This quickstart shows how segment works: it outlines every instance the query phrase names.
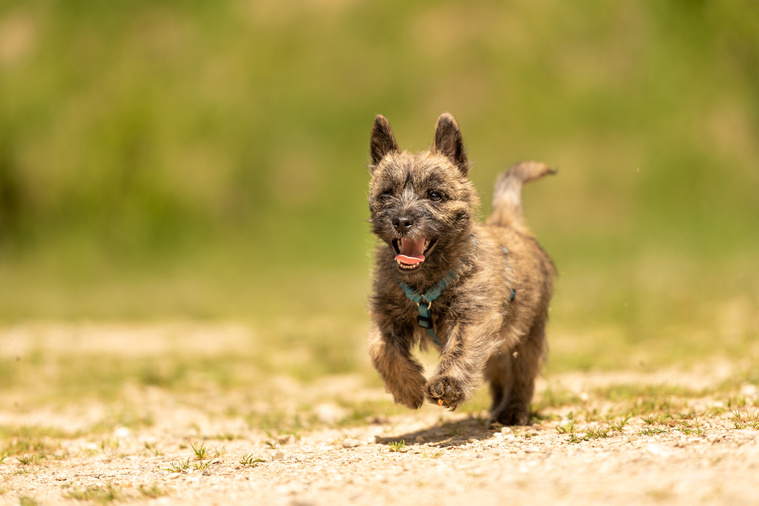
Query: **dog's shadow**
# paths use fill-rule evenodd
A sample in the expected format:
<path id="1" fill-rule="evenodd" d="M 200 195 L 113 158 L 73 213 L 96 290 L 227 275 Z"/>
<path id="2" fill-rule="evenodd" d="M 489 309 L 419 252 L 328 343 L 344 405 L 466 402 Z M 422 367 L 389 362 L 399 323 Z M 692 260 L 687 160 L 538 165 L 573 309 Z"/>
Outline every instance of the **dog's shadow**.
<path id="1" fill-rule="evenodd" d="M 452 421 L 441 421 L 431 427 L 395 436 L 379 437 L 376 443 L 387 445 L 391 447 L 418 445 L 426 445 L 436 447 L 448 447 L 468 444 L 472 440 L 484 440 L 492 438 L 496 432 L 500 431 L 500 425 L 492 426 L 487 418 L 470 417 L 465 419 Z"/>

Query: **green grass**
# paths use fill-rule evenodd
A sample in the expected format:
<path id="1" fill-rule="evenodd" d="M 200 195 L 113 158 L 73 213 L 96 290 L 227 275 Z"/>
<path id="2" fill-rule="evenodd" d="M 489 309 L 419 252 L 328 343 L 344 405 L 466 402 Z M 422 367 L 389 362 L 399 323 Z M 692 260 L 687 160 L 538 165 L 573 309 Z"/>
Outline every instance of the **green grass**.
<path id="1" fill-rule="evenodd" d="M 261 463 L 265 463 L 265 459 L 257 458 L 253 454 L 249 454 L 242 457 L 239 461 L 240 465 L 254 467 Z"/>
<path id="2" fill-rule="evenodd" d="M 526 207 L 531 223 L 563 272 L 559 288 L 573 299 L 556 306 L 557 318 L 585 331 L 589 315 L 600 333 L 622 320 L 625 328 L 615 338 L 657 346 L 667 329 L 655 325 L 658 318 L 686 321 L 702 314 L 697 293 L 710 293 L 721 300 L 733 293 L 757 293 L 750 263 L 759 246 L 752 228 L 759 206 L 752 190 L 759 181 L 754 165 L 759 121 L 757 19 L 748 3 L 644 3 L 611 6 L 599 0 L 582 0 L 575 10 L 556 0 L 538 6 L 475 1 L 468 4 L 404 2 L 255 7 L 242 15 L 234 2 L 208 8 L 198 3 L 163 6 L 137 0 L 110 12 L 92 2 L 39 4 L 10 0 L 0 9 L 12 33 L 30 34 L 4 53 L 0 114 L 0 286 L 0 316 L 5 321 L 53 318 L 245 317 L 252 314 L 299 315 L 303 309 L 362 311 L 370 239 L 366 223 L 367 139 L 374 113 L 390 117 L 401 144 L 415 150 L 429 144 L 436 115 L 448 109 L 456 114 L 475 163 L 470 176 L 486 196 L 497 173 L 515 159 L 540 158 L 562 168 L 559 177 L 526 189 Z M 591 367 L 587 346 L 583 341 L 570 367 Z M 628 349 L 609 355 L 607 365 L 629 356 Z M 94 49 L 89 40 L 105 41 Z"/>
<path id="3" fill-rule="evenodd" d="M 388 444 L 389 450 L 391 452 L 399 452 L 403 451 L 406 447 L 406 443 L 404 439 L 399 441 L 393 441 Z"/>
<path id="4" fill-rule="evenodd" d="M 168 491 L 155 483 L 150 485 L 138 485 L 138 491 L 141 496 L 147 498 L 155 498 L 164 496 L 168 495 Z"/>
<path id="5" fill-rule="evenodd" d="M 190 466 L 190 457 L 183 461 L 175 462 L 170 463 L 166 470 L 172 473 L 182 473 L 187 470 Z"/>
<path id="6" fill-rule="evenodd" d="M 75 488 L 66 492 L 63 497 L 75 500 L 93 502 L 99 504 L 106 504 L 120 500 L 125 496 L 122 489 L 109 483 L 105 486 L 97 486 L 82 488 Z"/>
<path id="7" fill-rule="evenodd" d="M 736 429 L 750 429 L 759 430 L 759 411 L 751 412 L 743 412 L 733 411 L 731 419 Z"/>
<path id="8" fill-rule="evenodd" d="M 201 461 L 208 459 L 208 454 L 204 441 L 199 444 L 192 442 L 191 447 L 195 455 L 195 459 Z"/>

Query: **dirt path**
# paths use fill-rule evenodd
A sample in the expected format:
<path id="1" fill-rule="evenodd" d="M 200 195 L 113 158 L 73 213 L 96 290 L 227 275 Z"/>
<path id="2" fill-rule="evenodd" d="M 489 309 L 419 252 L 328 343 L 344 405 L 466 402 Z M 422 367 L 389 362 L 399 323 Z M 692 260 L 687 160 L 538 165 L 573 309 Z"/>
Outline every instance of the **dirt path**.
<path id="1" fill-rule="evenodd" d="M 292 430 L 258 430 L 251 421 L 229 410 L 230 405 L 250 402 L 233 389 L 187 396 L 158 388 L 125 389 L 121 401 L 134 408 L 134 418 L 150 413 L 151 422 L 117 425 L 99 433 L 89 430 L 109 417 L 108 407 L 88 401 L 62 409 L 43 404 L 25 409 L 3 408 L 0 413 L 4 447 L 13 449 L 0 463 L 0 504 L 76 504 L 79 499 L 98 503 L 331 505 L 336 504 L 500 504 L 505 502 L 539 504 L 759 504 L 759 411 L 756 386 L 747 383 L 739 387 L 740 406 L 728 406 L 717 396 L 679 397 L 677 403 L 628 416 L 603 415 L 626 411 L 625 407 L 586 393 L 597 387 L 626 383 L 681 385 L 713 384 L 731 373 L 730 363 L 722 367 L 709 367 L 711 378 L 700 372 L 663 371 L 649 376 L 626 372 L 599 374 L 569 374 L 541 380 L 539 397 L 560 386 L 572 399 L 541 411 L 541 420 L 526 428 L 488 428 L 482 414 L 451 414 L 435 406 L 391 416 L 373 412 L 355 423 L 346 423 L 347 408 L 329 401 L 336 391 L 360 400 L 386 399 L 387 395 L 379 388 L 367 388 L 360 376 L 330 377 L 306 386 L 285 378 L 278 379 L 280 392 L 290 399 L 320 399 L 308 409 L 318 423 Z M 275 409 L 262 399 L 257 408 L 262 416 Z M 647 400 L 664 401 L 655 394 Z"/>
<path id="2" fill-rule="evenodd" d="M 295 436 L 284 434 L 272 437 L 234 425 L 234 420 L 204 420 L 199 413 L 157 413 L 157 418 L 166 421 L 138 431 L 119 426 L 99 444 L 86 436 L 64 441 L 60 452 L 67 457 L 37 465 L 22 463 L 18 458 L 8 459 L 1 465 L 3 495 L 0 504 L 18 504 L 20 496 L 33 497 L 40 504 L 71 504 L 71 498 L 88 497 L 107 503 L 111 495 L 125 501 L 149 500 L 161 504 L 461 504 L 464 500 L 489 505 L 504 500 L 545 504 L 635 504 L 663 502 L 669 504 L 756 504 L 759 500 L 759 429 L 737 429 L 730 413 L 700 421 L 698 433 L 686 434 L 678 429 L 644 436 L 648 423 L 632 417 L 624 427 L 610 435 L 589 440 L 581 427 L 572 434 L 558 432 L 563 421 L 543 421 L 526 428 L 489 430 L 482 419 L 444 414 L 431 406 L 416 414 L 394 417 L 355 427 L 318 429 Z M 187 440 L 201 442 L 207 455 L 200 461 Z M 203 438 L 224 433 L 241 434 L 230 441 Z M 176 423 L 176 418 L 196 420 L 194 428 Z M 329 408 L 322 405 L 323 416 L 329 417 Z"/>

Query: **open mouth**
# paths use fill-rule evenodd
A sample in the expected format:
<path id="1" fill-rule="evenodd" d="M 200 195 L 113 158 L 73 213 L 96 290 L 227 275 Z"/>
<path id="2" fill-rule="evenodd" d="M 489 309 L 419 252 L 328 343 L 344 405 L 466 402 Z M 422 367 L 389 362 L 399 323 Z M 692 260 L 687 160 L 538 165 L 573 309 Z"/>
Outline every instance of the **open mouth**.
<path id="1" fill-rule="evenodd" d="M 401 238 L 392 240 L 392 245 L 396 253 L 395 260 L 399 268 L 405 271 L 415 270 L 419 268 L 425 260 L 425 256 L 430 252 L 435 245 L 437 241 L 436 239 L 424 239 L 426 238 L 415 239 Z"/>

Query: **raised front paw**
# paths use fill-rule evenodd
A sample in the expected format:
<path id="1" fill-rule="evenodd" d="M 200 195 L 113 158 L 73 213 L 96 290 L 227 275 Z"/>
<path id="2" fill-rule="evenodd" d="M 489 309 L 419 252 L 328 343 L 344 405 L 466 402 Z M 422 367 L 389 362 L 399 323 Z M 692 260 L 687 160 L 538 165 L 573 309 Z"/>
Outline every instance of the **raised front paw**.
<path id="1" fill-rule="evenodd" d="M 441 406 L 445 406 L 451 410 L 455 410 L 465 399 L 464 391 L 460 382 L 452 377 L 444 376 L 436 376 L 429 380 L 426 386 L 427 397 L 433 402 Z"/>

